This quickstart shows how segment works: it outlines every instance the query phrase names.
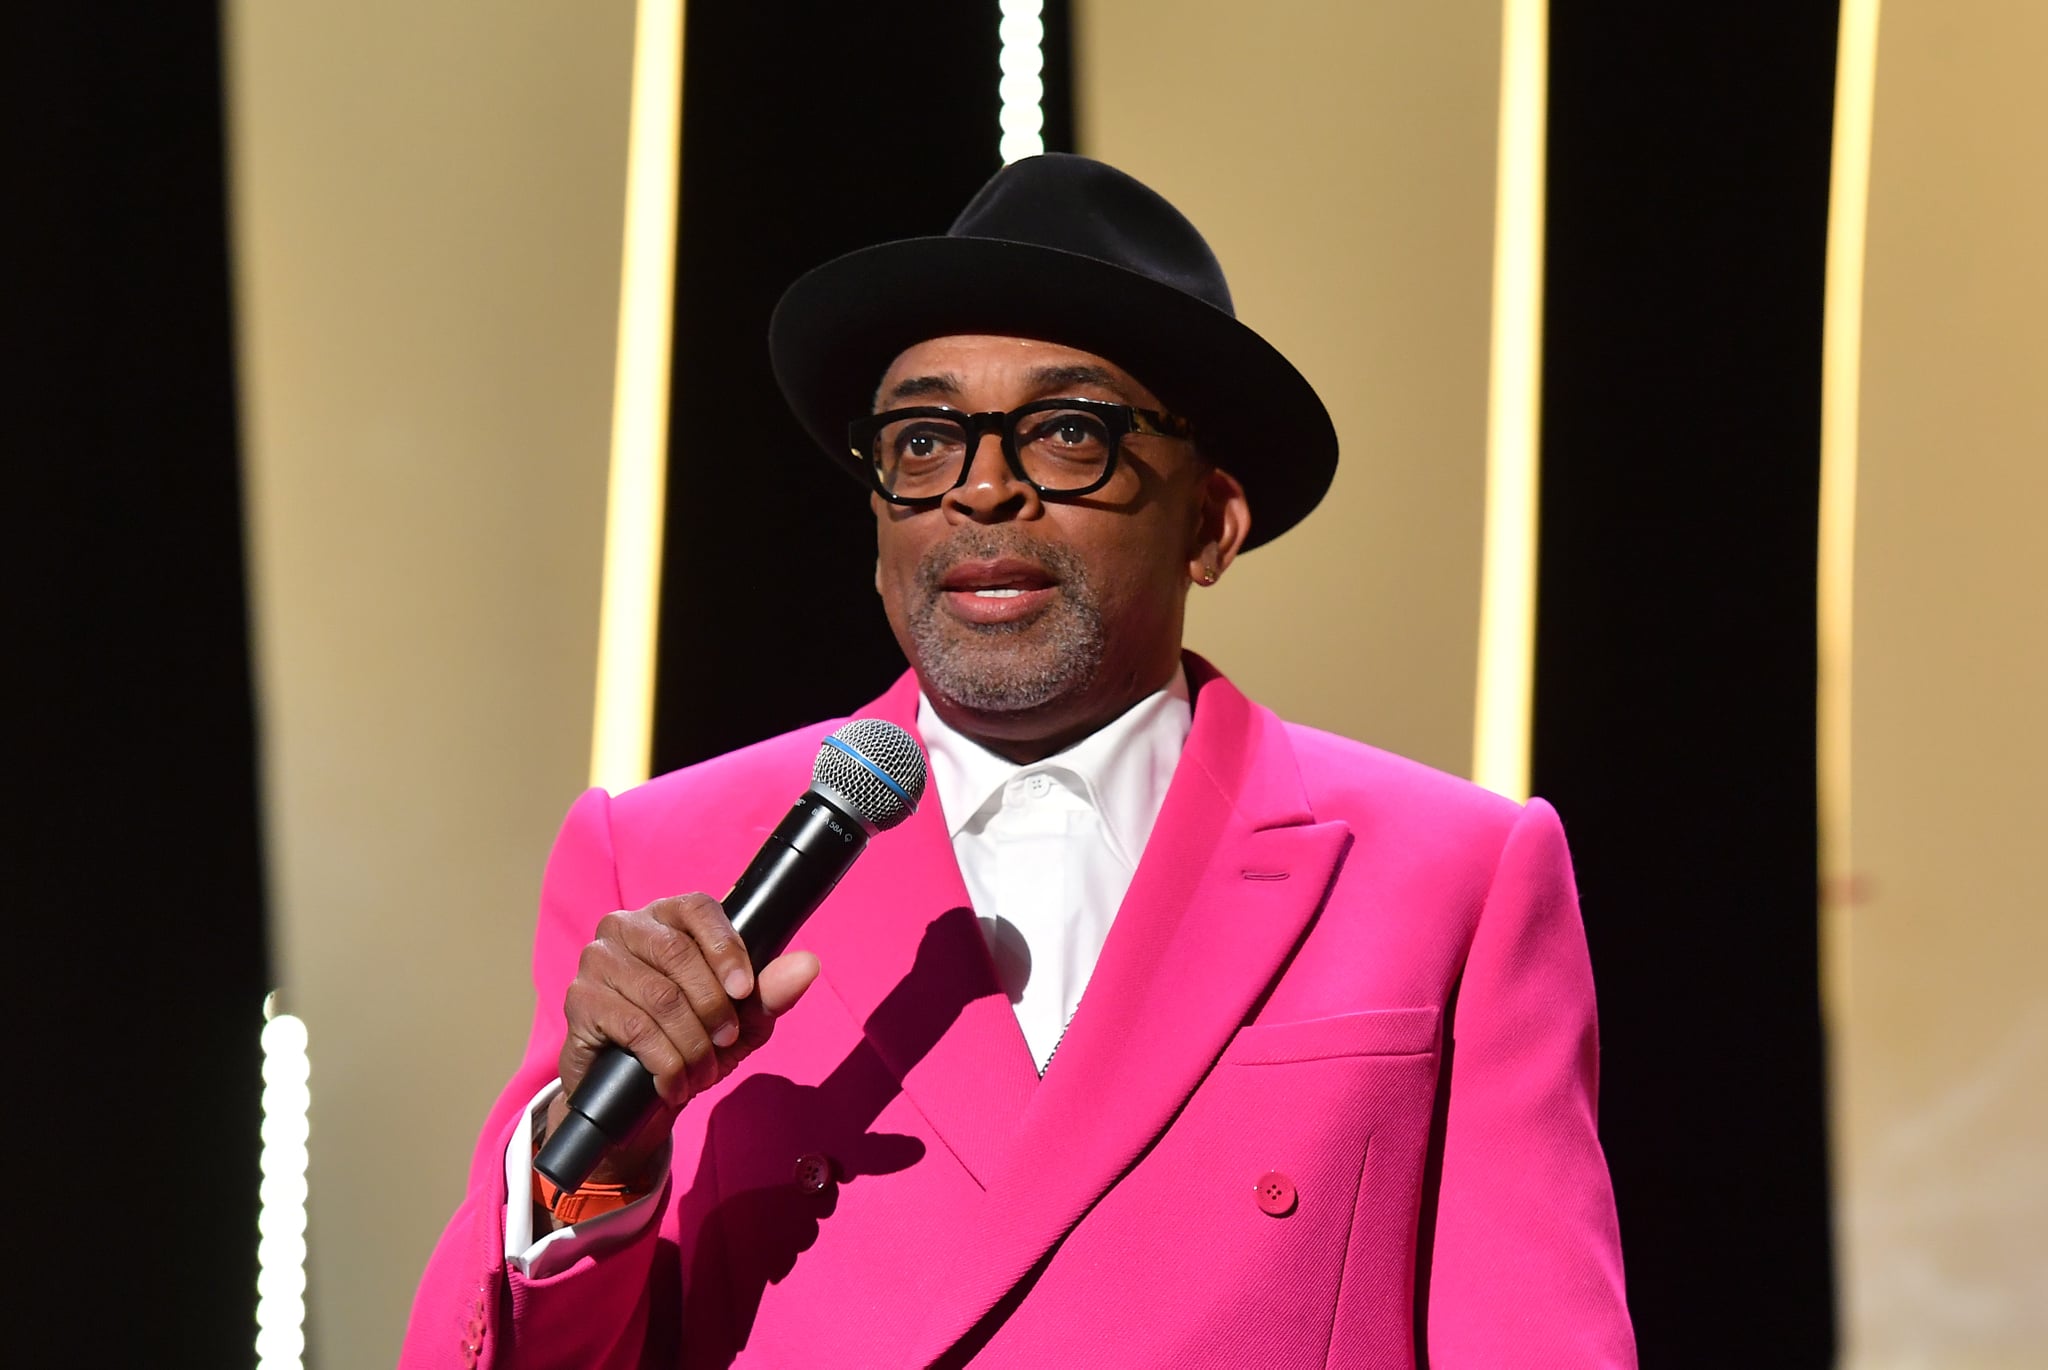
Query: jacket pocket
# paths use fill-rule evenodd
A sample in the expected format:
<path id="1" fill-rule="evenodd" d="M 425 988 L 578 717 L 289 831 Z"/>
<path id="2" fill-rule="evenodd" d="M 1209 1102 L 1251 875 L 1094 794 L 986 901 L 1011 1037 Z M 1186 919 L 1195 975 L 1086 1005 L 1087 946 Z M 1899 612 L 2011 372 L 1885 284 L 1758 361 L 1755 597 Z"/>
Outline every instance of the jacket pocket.
<path id="1" fill-rule="evenodd" d="M 1230 1065 L 1265 1065 L 1355 1056 L 1400 1056 L 1429 1054 L 1437 1050 L 1440 1012 L 1435 1005 L 1374 1010 L 1301 1021 L 1254 1024 L 1239 1028 L 1220 1059 Z"/>

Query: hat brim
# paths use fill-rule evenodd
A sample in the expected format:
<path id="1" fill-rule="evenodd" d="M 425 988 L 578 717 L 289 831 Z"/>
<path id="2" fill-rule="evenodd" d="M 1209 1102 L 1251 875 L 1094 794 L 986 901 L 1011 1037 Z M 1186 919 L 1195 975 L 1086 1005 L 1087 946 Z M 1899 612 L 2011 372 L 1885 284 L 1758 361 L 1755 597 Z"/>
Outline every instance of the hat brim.
<path id="1" fill-rule="evenodd" d="M 1131 374 L 1173 412 L 1193 421 L 1198 449 L 1244 484 L 1252 516 L 1246 549 L 1271 540 L 1307 516 L 1329 488 L 1337 463 L 1337 437 L 1328 412 L 1306 379 L 1272 345 L 1228 313 L 1165 283 L 1094 258 L 1038 245 L 974 237 L 927 237 L 875 245 L 826 262 L 792 283 L 776 307 L 769 329 L 771 360 L 778 383 L 801 425 L 824 450 L 865 484 L 866 479 L 846 440 L 847 423 L 872 411 L 873 394 L 888 366 L 908 347 L 932 338 L 964 334 L 996 334 L 1034 338 L 1096 353 Z"/>

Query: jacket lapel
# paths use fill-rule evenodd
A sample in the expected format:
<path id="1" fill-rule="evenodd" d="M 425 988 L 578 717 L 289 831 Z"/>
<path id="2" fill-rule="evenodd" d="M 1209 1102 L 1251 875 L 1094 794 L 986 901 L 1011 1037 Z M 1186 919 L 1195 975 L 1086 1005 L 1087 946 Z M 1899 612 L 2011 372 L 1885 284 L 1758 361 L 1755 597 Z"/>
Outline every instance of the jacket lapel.
<path id="1" fill-rule="evenodd" d="M 1167 1126 L 1283 967 L 1324 898 L 1350 836 L 1347 824 L 1314 823 L 1282 725 L 1192 655 L 1187 670 L 1197 696 L 1194 724 L 1159 819 L 1074 1019 L 1036 1092 L 1031 1094 L 987 1189 L 980 1223 L 965 1222 L 918 1350 L 921 1364 L 945 1355 L 1052 1248 Z"/>
<path id="2" fill-rule="evenodd" d="M 986 1187 L 1013 1141 L 1017 1124 L 1038 1083 L 1037 1072 L 1011 1006 L 998 984 L 955 857 L 935 790 L 928 789 L 916 812 L 896 829 L 877 835 L 826 906 L 834 914 L 807 922 L 799 943 L 819 955 L 823 977 L 910 1099 L 976 1182 Z M 861 714 L 895 722 L 915 734 L 916 691 L 915 677 L 908 674 Z"/>

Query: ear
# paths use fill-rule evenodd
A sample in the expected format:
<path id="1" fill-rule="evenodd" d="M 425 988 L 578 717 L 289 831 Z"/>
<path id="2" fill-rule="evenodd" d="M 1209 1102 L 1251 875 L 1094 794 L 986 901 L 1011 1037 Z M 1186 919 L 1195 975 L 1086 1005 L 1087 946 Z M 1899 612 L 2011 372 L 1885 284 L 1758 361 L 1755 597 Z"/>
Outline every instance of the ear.
<path id="1" fill-rule="evenodd" d="M 1198 585 L 1213 584 L 1231 564 L 1244 542 L 1250 527 L 1249 504 L 1243 488 L 1236 478 L 1220 467 L 1214 467 L 1203 477 L 1193 549 L 1188 562 L 1188 577 Z"/>

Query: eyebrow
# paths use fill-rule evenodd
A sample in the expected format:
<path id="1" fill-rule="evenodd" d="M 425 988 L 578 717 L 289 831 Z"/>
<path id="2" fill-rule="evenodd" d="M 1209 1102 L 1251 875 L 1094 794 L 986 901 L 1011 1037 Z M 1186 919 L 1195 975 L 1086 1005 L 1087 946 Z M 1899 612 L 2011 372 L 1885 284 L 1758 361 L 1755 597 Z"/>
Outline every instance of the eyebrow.
<path id="1" fill-rule="evenodd" d="M 1133 402 L 1120 379 L 1112 372 L 1102 367 L 1087 364 L 1044 365 L 1031 371 L 1028 377 L 1033 393 L 1042 397 L 1081 387 L 1095 387 L 1108 391 L 1127 403 Z M 874 407 L 878 410 L 887 405 L 911 399 L 957 399 L 963 388 L 960 379 L 951 372 L 905 378 L 875 396 Z"/>
<path id="2" fill-rule="evenodd" d="M 1127 403 L 1131 402 L 1131 397 L 1118 377 L 1113 373 L 1101 367 L 1084 364 L 1039 367 L 1032 372 L 1030 378 L 1035 392 L 1042 395 L 1083 386 L 1092 386 L 1108 391 Z"/>
<path id="3" fill-rule="evenodd" d="M 953 398 L 959 396 L 961 385 L 957 376 L 947 373 L 905 378 L 877 396 L 875 406 L 879 409 L 885 403 L 917 398 Z"/>

